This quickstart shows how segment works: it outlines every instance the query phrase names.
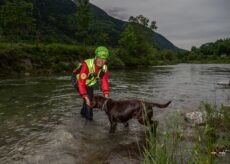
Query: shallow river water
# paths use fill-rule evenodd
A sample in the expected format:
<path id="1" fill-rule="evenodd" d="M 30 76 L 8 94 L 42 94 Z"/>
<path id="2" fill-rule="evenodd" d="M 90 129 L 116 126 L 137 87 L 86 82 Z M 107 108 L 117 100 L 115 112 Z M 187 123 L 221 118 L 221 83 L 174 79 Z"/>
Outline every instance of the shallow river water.
<path id="1" fill-rule="evenodd" d="M 66 163 L 70 164 L 75 163 L 140 163 L 142 159 L 142 145 L 144 144 L 145 132 L 145 128 L 136 121 L 131 119 L 129 129 L 118 124 L 118 129 L 114 134 L 110 134 L 108 120 L 104 112 L 97 109 L 94 110 L 94 119 L 91 123 L 82 118 L 79 113 L 82 105 L 82 100 L 75 90 L 72 88 L 69 76 L 44 76 L 40 77 L 33 77 L 2 79 L 0 81 L 0 163 Z M 223 65 L 215 64 L 206 65 L 192 64 L 178 64 L 180 65 L 163 66 L 157 67 L 123 70 L 116 70 L 110 71 L 110 78 L 111 98 L 118 100 L 136 98 L 161 103 L 172 100 L 172 104 L 167 108 L 163 110 L 158 110 L 155 115 L 155 119 L 159 120 L 160 132 L 164 130 L 165 125 L 171 112 L 178 111 L 185 112 L 197 110 L 201 101 L 205 101 L 219 105 L 224 104 L 230 105 L 230 89 L 217 85 L 218 82 L 230 80 L 230 64 Z M 95 94 L 101 94 L 98 90 Z"/>

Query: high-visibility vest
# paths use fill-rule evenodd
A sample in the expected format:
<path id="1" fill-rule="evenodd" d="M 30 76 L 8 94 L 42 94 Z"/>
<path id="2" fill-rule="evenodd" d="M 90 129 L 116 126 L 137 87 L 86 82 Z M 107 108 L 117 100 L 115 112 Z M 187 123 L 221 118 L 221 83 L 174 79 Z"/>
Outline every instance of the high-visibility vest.
<path id="1" fill-rule="evenodd" d="M 93 58 L 91 59 L 87 59 L 84 61 L 86 64 L 88 68 L 89 73 L 88 73 L 87 77 L 88 77 L 86 81 L 86 85 L 88 86 L 92 86 L 96 84 L 98 79 L 102 78 L 104 73 L 107 71 L 107 65 L 103 65 L 103 67 L 101 70 L 100 68 L 97 74 L 96 74 L 94 61 L 95 59 Z M 78 74 L 76 74 L 77 79 L 79 79 L 80 74 L 80 70 Z M 81 63 L 79 67 L 78 65 L 78 68 L 81 68 Z"/>

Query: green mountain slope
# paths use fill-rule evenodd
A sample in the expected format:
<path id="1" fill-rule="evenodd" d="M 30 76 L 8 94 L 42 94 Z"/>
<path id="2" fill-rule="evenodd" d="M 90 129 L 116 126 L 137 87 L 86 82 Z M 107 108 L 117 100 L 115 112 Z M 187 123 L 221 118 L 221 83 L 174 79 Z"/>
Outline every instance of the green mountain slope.
<path id="1" fill-rule="evenodd" d="M 39 40 L 42 42 L 56 42 L 75 43 L 77 39 L 76 32 L 76 16 L 77 6 L 75 2 L 77 0 L 25 0 L 25 1 L 33 3 L 34 9 L 34 17 L 36 20 L 36 28 L 39 33 Z M 106 35 L 106 43 L 113 46 L 116 46 L 121 33 L 127 23 L 127 22 L 114 18 L 110 16 L 104 11 L 91 3 L 91 13 L 93 18 L 92 20 L 90 34 L 95 40 L 94 44 L 98 43 L 97 39 L 103 34 Z M 180 49 L 175 46 L 168 40 L 160 34 L 155 33 L 155 41 L 157 46 L 161 49 L 168 49 L 174 51 L 180 51 Z M 0 6 L 1 5 L 4 0 L 1 0 Z"/>
<path id="2" fill-rule="evenodd" d="M 119 36 L 120 34 L 127 22 L 116 19 L 110 16 L 104 11 L 96 6 L 92 4 L 92 14 L 98 21 L 99 22 L 112 22 L 113 26 L 117 31 L 115 33 L 115 38 L 119 38 Z M 154 39 L 157 46 L 161 49 L 168 49 L 174 51 L 183 51 L 183 50 L 177 47 L 167 39 L 165 37 L 158 33 L 155 33 Z M 111 30 L 110 28 L 108 29 L 104 29 L 107 30 Z"/>
<path id="3" fill-rule="evenodd" d="M 181 49 L 177 47 L 171 42 L 163 36 L 161 34 L 157 33 L 155 33 L 155 37 L 154 37 L 156 45 L 161 49 L 167 49 L 177 52 L 182 52 L 187 51 L 182 49 Z"/>

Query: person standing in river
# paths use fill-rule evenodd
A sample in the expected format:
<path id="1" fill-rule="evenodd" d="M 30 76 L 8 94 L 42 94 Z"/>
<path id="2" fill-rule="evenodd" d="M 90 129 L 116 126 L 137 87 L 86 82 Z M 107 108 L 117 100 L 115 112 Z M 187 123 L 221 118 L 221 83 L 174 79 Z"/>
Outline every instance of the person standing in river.
<path id="1" fill-rule="evenodd" d="M 81 113 L 82 117 L 84 117 L 88 120 L 92 120 L 93 118 L 93 111 L 91 107 L 91 102 L 93 97 L 94 87 L 96 85 L 97 81 L 101 79 L 101 85 L 102 91 L 105 97 L 108 98 L 109 96 L 109 92 L 108 73 L 108 69 L 106 63 L 109 56 L 109 52 L 107 48 L 102 46 L 96 48 L 95 53 L 95 58 L 87 59 L 78 66 L 78 68 L 73 71 L 72 80 L 72 82 L 75 88 L 77 88 L 84 101 L 83 102 L 83 106 L 80 113 Z"/>

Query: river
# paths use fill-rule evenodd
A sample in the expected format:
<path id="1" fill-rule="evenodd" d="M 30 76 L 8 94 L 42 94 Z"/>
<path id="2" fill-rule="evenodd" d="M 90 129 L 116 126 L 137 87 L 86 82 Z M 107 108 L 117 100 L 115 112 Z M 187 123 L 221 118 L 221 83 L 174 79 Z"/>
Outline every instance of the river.
<path id="1" fill-rule="evenodd" d="M 120 125 L 114 134 L 109 134 L 109 122 L 104 112 L 97 109 L 94 110 L 94 119 L 91 123 L 82 118 L 79 113 L 82 105 L 82 100 L 75 90 L 72 88 L 69 76 L 42 76 L 38 77 L 32 77 L 1 79 L 0 82 L 0 163 L 70 163 L 140 163 L 142 159 L 141 153 L 145 135 L 144 127 L 134 120 L 130 120 L 130 127 L 126 128 Z M 117 70 L 113 70 L 109 72 L 111 93 L 110 97 L 117 100 L 137 98 L 155 102 L 162 103 L 172 100 L 172 104 L 166 109 L 157 111 L 154 118 L 159 120 L 160 131 L 164 130 L 166 122 L 169 122 L 168 116 L 175 111 L 187 112 L 199 109 L 200 101 L 205 101 L 219 105 L 224 104 L 230 104 L 230 89 L 216 84 L 220 81 L 225 81 L 230 79 L 230 64 L 180 64 L 178 65 L 160 66 L 148 68 Z M 101 94 L 98 90 L 95 94 Z"/>

